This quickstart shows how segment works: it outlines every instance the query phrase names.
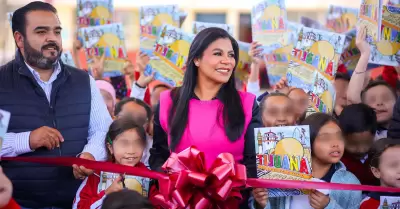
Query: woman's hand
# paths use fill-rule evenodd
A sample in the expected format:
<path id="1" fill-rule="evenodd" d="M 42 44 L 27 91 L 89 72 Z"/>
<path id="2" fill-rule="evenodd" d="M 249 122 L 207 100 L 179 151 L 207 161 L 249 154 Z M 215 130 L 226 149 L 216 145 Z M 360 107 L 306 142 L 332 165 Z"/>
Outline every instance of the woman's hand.
<path id="1" fill-rule="evenodd" d="M 257 204 L 256 203 L 256 208 L 265 208 L 267 206 L 268 200 L 268 194 L 267 189 L 263 188 L 256 188 L 252 190 L 253 196 Z"/>

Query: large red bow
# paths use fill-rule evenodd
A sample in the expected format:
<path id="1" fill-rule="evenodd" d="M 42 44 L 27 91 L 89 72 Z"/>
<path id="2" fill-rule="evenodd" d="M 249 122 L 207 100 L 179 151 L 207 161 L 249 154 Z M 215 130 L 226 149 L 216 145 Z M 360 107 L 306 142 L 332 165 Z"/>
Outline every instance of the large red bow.
<path id="1" fill-rule="evenodd" d="M 236 164 L 233 157 L 230 153 L 221 153 L 214 162 L 208 172 L 205 166 L 205 161 L 204 154 L 194 147 L 190 147 L 178 154 L 172 153 L 169 158 L 163 166 L 163 168 L 169 175 L 159 180 L 160 190 L 160 194 L 153 199 L 165 208 L 182 208 L 205 209 L 218 209 L 237 208 L 239 202 L 242 198 L 239 190 L 245 186 L 247 177 L 246 174 L 246 169 L 244 165 Z"/>

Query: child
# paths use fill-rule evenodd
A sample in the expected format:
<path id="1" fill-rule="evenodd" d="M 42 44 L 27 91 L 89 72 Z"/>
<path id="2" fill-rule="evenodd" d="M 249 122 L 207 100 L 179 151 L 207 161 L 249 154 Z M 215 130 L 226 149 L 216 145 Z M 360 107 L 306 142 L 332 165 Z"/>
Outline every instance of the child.
<path id="1" fill-rule="evenodd" d="M 111 116 L 113 117 L 114 113 L 114 108 L 116 104 L 116 92 L 112 84 L 104 80 L 96 80 L 96 85 L 100 90 L 100 92 L 103 97 L 104 101 Z"/>
<path id="2" fill-rule="evenodd" d="M 309 95 L 303 90 L 299 88 L 294 88 L 290 89 L 287 95 L 292 101 L 294 105 L 296 116 L 296 120 L 299 124 L 300 123 L 305 119 L 309 105 Z"/>
<path id="3" fill-rule="evenodd" d="M 375 185 L 378 183 L 372 174 L 369 167 L 369 159 L 368 152 L 372 146 L 377 128 L 377 122 L 376 115 L 373 109 L 364 104 L 360 103 L 361 104 L 353 104 L 345 107 L 339 117 L 339 122 L 345 137 L 345 152 L 341 160 L 349 171 L 353 173 L 360 181 L 364 185 Z"/>
<path id="4" fill-rule="evenodd" d="M 338 72 L 335 77 L 334 85 L 336 93 L 335 108 L 333 113 L 336 118 L 341 114 L 341 112 L 343 109 L 347 104 L 347 91 L 350 80 L 350 77 L 348 73 L 340 73 Z"/>
<path id="5" fill-rule="evenodd" d="M 260 107 L 262 120 L 264 127 L 287 126 L 294 125 L 296 122 L 296 115 L 293 104 L 290 98 L 286 94 L 278 93 L 270 93 L 263 98 L 260 103 Z"/>
<path id="6" fill-rule="evenodd" d="M 105 144 L 108 154 L 108 160 L 114 163 L 141 168 L 147 168 L 144 164 L 140 162 L 146 143 L 146 133 L 144 129 L 141 125 L 137 125 L 135 122 L 128 118 L 122 118 L 114 121 L 111 125 L 107 134 L 106 144 Z M 123 190 L 124 183 L 121 176 L 114 181 L 108 188 L 98 193 L 98 187 L 100 182 L 99 171 L 94 174 L 87 177 L 82 183 L 77 192 L 73 207 L 74 209 L 78 208 L 83 209 L 92 208 L 96 208 L 102 205 L 103 199 L 109 194 Z M 149 196 L 150 200 L 157 192 L 156 187 L 150 187 Z"/>
<path id="7" fill-rule="evenodd" d="M 117 118 L 125 117 L 129 117 L 137 122 L 136 124 L 142 125 L 147 132 L 146 147 L 143 154 L 142 162 L 147 166 L 148 164 L 148 160 L 150 155 L 149 151 L 152 146 L 153 142 L 152 134 L 152 120 L 153 116 L 152 114 L 152 110 L 148 104 L 139 99 L 133 98 L 125 98 L 116 104 L 115 110 L 115 114 Z"/>
<path id="8" fill-rule="evenodd" d="M 389 126 L 389 123 L 392 118 L 393 113 L 393 109 L 396 101 L 397 95 L 394 89 L 388 84 L 384 81 L 374 81 L 369 83 L 365 89 L 361 93 L 361 99 L 364 104 L 366 104 L 375 110 L 376 115 L 378 124 L 378 130 L 375 137 L 376 140 L 387 137 L 387 130 Z"/>
<path id="9" fill-rule="evenodd" d="M 123 190 L 121 191 L 112 193 L 105 198 L 103 202 L 102 209 L 153 209 L 153 207 L 151 203 L 145 198 L 137 192 L 136 191 L 128 190 Z"/>
<path id="10" fill-rule="evenodd" d="M 357 178 L 351 173 L 347 171 L 345 167 L 340 161 L 344 151 L 344 141 L 342 132 L 336 120 L 329 115 L 322 113 L 314 113 L 306 118 L 301 125 L 310 125 L 310 139 L 312 154 L 312 174 L 314 178 L 320 179 L 326 182 L 352 184 L 360 184 Z M 357 209 L 362 199 L 361 191 L 332 190 L 329 195 L 326 195 L 317 190 L 313 190 L 308 196 L 309 206 L 301 205 L 305 203 L 299 199 L 304 196 L 295 198 L 291 197 L 287 197 L 267 198 L 267 192 L 258 190 L 255 189 L 253 193 L 255 201 L 263 208 L 279 209 L 292 208 L 301 208 L 328 209 L 332 208 L 337 209 Z M 254 206 L 252 198 L 251 200 L 252 206 Z"/>
<path id="11" fill-rule="evenodd" d="M 375 143 L 371 152 L 372 159 L 370 163 L 372 174 L 373 172 L 374 176 L 380 180 L 380 185 L 385 187 L 389 187 L 400 188 L 400 154 L 399 156 L 400 148 L 400 143 L 398 139 L 383 138 L 379 140 Z M 393 193 L 371 192 L 361 203 L 360 209 L 378 209 L 380 204 L 380 196 L 395 196 L 400 197 L 400 193 Z"/>

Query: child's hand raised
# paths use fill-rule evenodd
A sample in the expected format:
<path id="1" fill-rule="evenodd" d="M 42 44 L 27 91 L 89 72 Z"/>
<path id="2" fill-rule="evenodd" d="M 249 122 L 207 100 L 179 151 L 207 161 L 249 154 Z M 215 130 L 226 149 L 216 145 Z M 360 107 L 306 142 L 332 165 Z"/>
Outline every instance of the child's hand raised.
<path id="1" fill-rule="evenodd" d="M 287 94 L 288 93 L 290 89 L 287 82 L 287 79 L 284 75 L 277 84 L 276 82 L 274 89 L 275 89 L 275 90 L 280 92 L 281 93 Z"/>
<path id="2" fill-rule="evenodd" d="M 90 55 L 89 55 L 93 62 L 91 65 L 92 74 L 95 79 L 98 80 L 103 78 L 104 68 L 105 53 L 104 52 L 100 58 L 96 58 L 94 49 L 93 49 L 91 50 L 90 51 Z"/>
<path id="3" fill-rule="evenodd" d="M 262 45 L 257 42 L 252 42 L 250 46 L 249 55 L 251 58 L 253 63 L 260 63 L 261 59 L 262 61 L 261 56 L 263 54 L 261 54 L 263 50 L 261 47 Z"/>
<path id="4" fill-rule="evenodd" d="M 330 200 L 329 196 L 326 195 L 316 190 L 315 190 L 310 193 L 312 194 L 309 194 L 309 202 L 311 206 L 315 209 L 323 209 L 329 204 Z"/>
<path id="5" fill-rule="evenodd" d="M 147 87 L 150 82 L 154 80 L 154 76 L 155 72 L 154 71 L 151 75 L 147 76 L 144 73 L 146 67 L 150 60 L 149 56 L 146 54 L 142 52 L 141 51 L 137 58 L 137 63 L 138 69 L 140 73 L 140 76 L 137 81 L 137 84 L 142 87 Z"/>
<path id="6" fill-rule="evenodd" d="M 357 32 L 356 41 L 356 45 L 359 50 L 361 54 L 367 54 L 369 55 L 371 50 L 369 45 L 366 40 L 367 30 L 366 26 L 361 26 L 363 27 L 358 28 Z"/>
<path id="7" fill-rule="evenodd" d="M 121 191 L 123 188 L 121 180 L 122 182 L 122 176 L 118 176 L 110 186 L 105 190 L 105 194 L 107 195 L 111 193 Z"/>
<path id="8" fill-rule="evenodd" d="M 256 203 L 258 203 L 257 207 L 255 208 L 265 208 L 267 204 L 268 200 L 268 196 L 267 189 L 263 188 L 254 188 L 252 192 L 255 199 Z"/>

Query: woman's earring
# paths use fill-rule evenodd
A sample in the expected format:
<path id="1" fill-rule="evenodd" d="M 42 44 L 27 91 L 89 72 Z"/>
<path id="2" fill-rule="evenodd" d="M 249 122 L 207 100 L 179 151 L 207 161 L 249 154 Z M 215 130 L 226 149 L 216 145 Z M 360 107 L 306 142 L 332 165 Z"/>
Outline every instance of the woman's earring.
<path id="1" fill-rule="evenodd" d="M 195 64 L 198 68 L 199 64 L 198 61 L 197 63 L 196 61 Z"/>

